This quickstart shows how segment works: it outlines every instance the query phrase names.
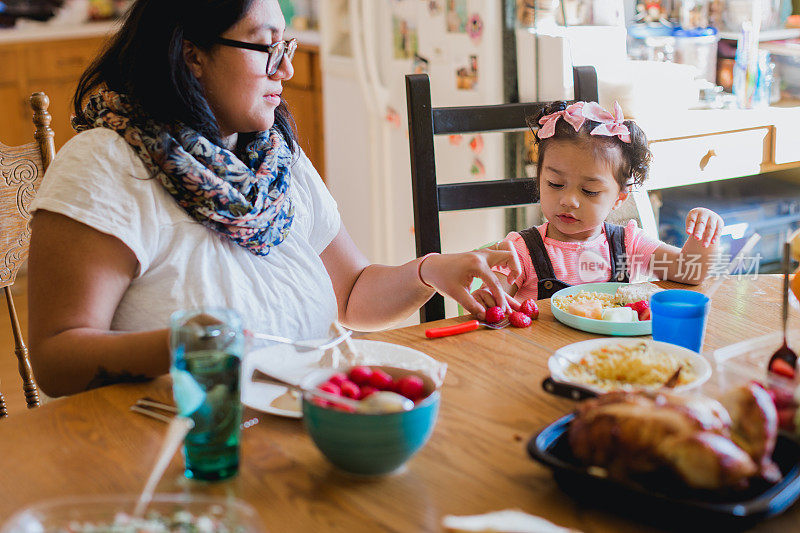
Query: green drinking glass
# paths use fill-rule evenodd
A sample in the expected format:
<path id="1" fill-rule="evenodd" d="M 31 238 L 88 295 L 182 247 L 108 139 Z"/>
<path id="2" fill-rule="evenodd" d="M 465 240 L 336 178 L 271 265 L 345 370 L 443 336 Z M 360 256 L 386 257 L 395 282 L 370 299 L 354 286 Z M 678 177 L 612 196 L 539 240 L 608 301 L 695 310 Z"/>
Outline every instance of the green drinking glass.
<path id="1" fill-rule="evenodd" d="M 185 474 L 187 478 L 206 481 L 225 480 L 238 472 L 240 441 L 240 426 L 242 410 L 240 395 L 241 362 L 245 343 L 241 319 L 235 311 L 222 308 L 201 308 L 174 312 L 170 323 L 171 373 L 173 380 L 173 393 L 180 415 L 191 417 L 195 425 L 184 440 Z"/>

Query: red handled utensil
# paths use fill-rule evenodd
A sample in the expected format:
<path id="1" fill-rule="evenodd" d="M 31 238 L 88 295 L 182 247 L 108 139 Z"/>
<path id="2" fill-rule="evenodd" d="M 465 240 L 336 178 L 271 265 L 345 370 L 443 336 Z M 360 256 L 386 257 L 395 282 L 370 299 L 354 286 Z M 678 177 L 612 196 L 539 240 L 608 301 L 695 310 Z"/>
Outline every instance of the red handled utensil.
<path id="1" fill-rule="evenodd" d="M 502 329 L 508 326 L 510 323 L 508 318 L 505 318 L 498 323 L 489 323 L 473 320 L 455 325 L 429 329 L 425 331 L 425 336 L 428 338 L 439 338 L 468 332 L 476 330 L 482 325 L 491 329 Z"/>

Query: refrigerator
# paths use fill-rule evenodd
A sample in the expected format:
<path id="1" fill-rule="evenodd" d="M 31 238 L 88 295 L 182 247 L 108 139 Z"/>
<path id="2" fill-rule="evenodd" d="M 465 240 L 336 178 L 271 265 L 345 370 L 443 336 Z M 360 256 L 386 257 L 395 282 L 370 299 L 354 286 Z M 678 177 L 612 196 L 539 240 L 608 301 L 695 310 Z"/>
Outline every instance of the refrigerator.
<path id="1" fill-rule="evenodd" d="M 374 263 L 399 265 L 416 257 L 414 236 L 407 113 L 404 75 L 418 71 L 430 74 L 433 107 L 503 103 L 502 0 L 322 0 L 320 6 L 321 58 L 326 172 L 326 183 L 337 202 L 344 225 L 362 252 Z M 504 134 L 437 137 L 435 143 L 438 183 L 504 178 Z M 504 210 L 479 210 L 473 211 L 440 214 L 443 252 L 456 252 L 474 249 L 505 237 Z M 448 317 L 456 313 L 454 303 L 448 300 Z"/>

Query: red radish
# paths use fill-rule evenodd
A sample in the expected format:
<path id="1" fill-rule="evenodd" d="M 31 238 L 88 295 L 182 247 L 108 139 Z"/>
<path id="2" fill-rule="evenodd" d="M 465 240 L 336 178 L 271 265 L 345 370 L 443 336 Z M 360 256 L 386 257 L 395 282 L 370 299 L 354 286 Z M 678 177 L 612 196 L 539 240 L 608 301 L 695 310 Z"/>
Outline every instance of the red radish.
<path id="1" fill-rule="evenodd" d="M 537 319 L 539 315 L 539 311 L 538 306 L 535 299 L 531 298 L 523 302 L 520 307 L 520 312 L 521 312 L 528 316 L 533 320 Z"/>
<path id="2" fill-rule="evenodd" d="M 333 405 L 332 403 L 328 401 L 318 397 L 315 397 L 311 399 L 312 403 L 320 407 L 324 407 L 325 408 L 329 407 Z"/>
<path id="3" fill-rule="evenodd" d="M 370 383 L 370 380 L 373 374 L 372 368 L 365 366 L 357 366 L 352 368 L 349 372 L 349 376 L 350 380 L 357 384 L 362 386 Z"/>
<path id="4" fill-rule="evenodd" d="M 346 374 L 342 373 L 334 373 L 328 380 L 328 382 L 341 387 L 341 383 L 348 380 L 348 378 Z"/>
<path id="5" fill-rule="evenodd" d="M 509 318 L 510 323 L 514 326 L 520 328 L 524 328 L 529 327 L 532 323 L 531 318 L 527 315 L 523 313 L 518 311 L 513 311 Z"/>
<path id="6" fill-rule="evenodd" d="M 370 376 L 369 384 L 381 391 L 386 390 L 392 390 L 393 384 L 393 378 L 388 374 L 382 370 L 378 369 L 374 369 L 371 378 Z"/>
<path id="7" fill-rule="evenodd" d="M 400 394 L 413 401 L 415 401 L 421 397 L 422 397 L 424 390 L 424 382 L 420 377 L 413 375 L 408 375 L 398 380 L 396 384 L 395 391 Z"/>
<path id="8" fill-rule="evenodd" d="M 795 375 L 795 369 L 785 361 L 781 359 L 775 359 L 772 363 L 770 371 L 776 374 L 786 377 L 790 379 L 794 379 Z"/>
<path id="9" fill-rule="evenodd" d="M 360 391 L 360 395 L 359 399 L 363 399 L 379 391 L 376 388 L 369 385 L 366 385 L 361 387 Z"/>
<path id="10" fill-rule="evenodd" d="M 337 396 L 341 396 L 342 392 L 339 386 L 330 382 L 326 382 L 319 386 L 318 389 L 329 393 Z"/>
<path id="11" fill-rule="evenodd" d="M 357 385 L 351 381 L 345 379 L 340 385 L 341 392 L 342 396 L 354 399 L 359 399 L 361 395 L 361 391 Z"/>
<path id="12" fill-rule="evenodd" d="M 494 306 L 487 309 L 485 315 L 485 322 L 492 324 L 497 323 L 501 321 L 505 318 L 505 314 L 502 309 L 498 306 Z"/>

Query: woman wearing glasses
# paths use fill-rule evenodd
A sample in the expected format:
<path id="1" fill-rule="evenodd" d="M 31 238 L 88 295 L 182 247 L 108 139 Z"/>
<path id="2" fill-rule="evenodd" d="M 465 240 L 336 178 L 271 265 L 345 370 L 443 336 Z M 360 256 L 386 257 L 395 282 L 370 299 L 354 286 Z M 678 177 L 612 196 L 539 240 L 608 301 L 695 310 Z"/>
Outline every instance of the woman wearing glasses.
<path id="1" fill-rule="evenodd" d="M 62 395 L 109 383 L 157 376 L 169 368 L 167 321 L 173 310 L 203 306 L 220 306 L 238 309 L 248 328 L 299 339 L 323 338 L 334 319 L 356 330 L 380 329 L 407 318 L 439 289 L 482 317 L 484 309 L 467 291 L 473 276 L 482 277 L 506 306 L 512 306 L 489 268 L 506 264 L 515 276 L 520 267 L 513 249 L 425 257 L 396 267 L 370 264 L 354 244 L 341 223 L 337 207 L 311 163 L 297 145 L 291 115 L 281 96 L 283 82 L 291 77 L 296 42 L 283 40 L 284 21 L 276 0 L 136 0 L 118 34 L 82 77 L 75 98 L 75 127 L 81 132 L 64 146 L 48 170 L 34 203 L 29 274 L 31 358 L 38 382 L 46 394 Z"/>

